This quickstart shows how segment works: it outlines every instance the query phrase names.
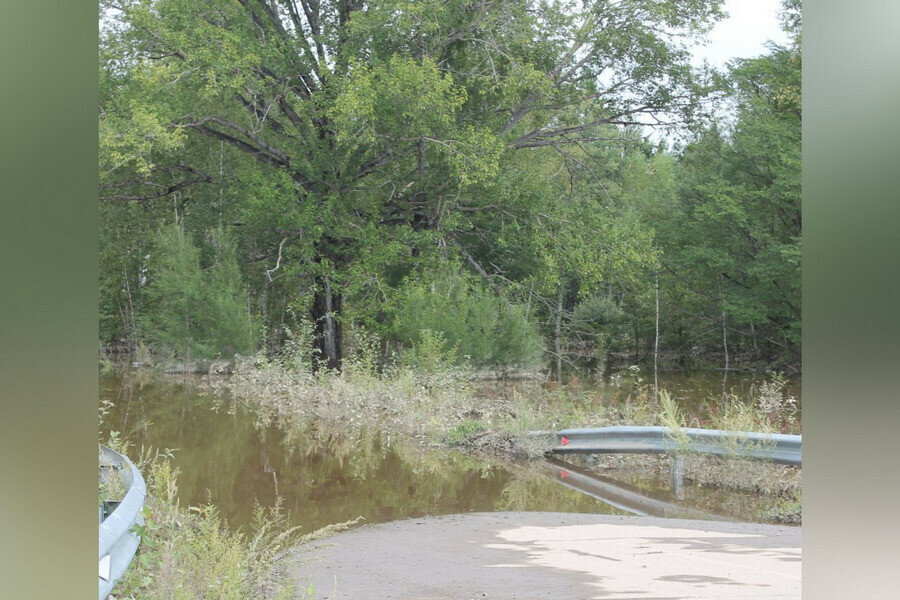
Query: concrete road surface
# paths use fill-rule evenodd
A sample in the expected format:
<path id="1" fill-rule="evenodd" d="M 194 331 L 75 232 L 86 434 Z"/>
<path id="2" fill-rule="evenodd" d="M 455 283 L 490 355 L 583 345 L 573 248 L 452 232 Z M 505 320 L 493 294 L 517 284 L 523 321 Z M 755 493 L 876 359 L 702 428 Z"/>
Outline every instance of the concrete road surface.
<path id="1" fill-rule="evenodd" d="M 291 558 L 291 573 L 304 588 L 314 584 L 316 599 L 351 600 L 531 600 L 535 599 L 570 600 L 606 599 L 649 600 L 709 599 L 734 600 L 801 598 L 801 528 L 738 523 L 559 513 L 505 513 L 475 513 L 408 520 L 362 527 L 297 550 Z"/>

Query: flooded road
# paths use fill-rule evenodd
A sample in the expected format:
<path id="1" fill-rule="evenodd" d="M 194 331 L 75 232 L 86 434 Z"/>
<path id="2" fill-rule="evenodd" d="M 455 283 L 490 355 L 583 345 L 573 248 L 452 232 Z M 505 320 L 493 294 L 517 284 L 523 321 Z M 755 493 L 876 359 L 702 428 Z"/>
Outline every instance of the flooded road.
<path id="1" fill-rule="evenodd" d="M 289 434 L 274 424 L 263 425 L 244 410 L 205 393 L 189 378 L 179 383 L 151 379 L 140 374 L 110 373 L 101 377 L 101 399 L 115 403 L 101 430 L 101 438 L 116 430 L 129 441 L 134 455 L 141 446 L 172 450 L 173 464 L 182 470 L 178 480 L 180 500 L 187 505 L 214 503 L 233 527 L 249 523 L 255 501 L 269 507 L 280 496 L 293 521 L 307 532 L 329 524 L 344 522 L 361 516 L 370 523 L 431 515 L 509 510 L 546 510 L 617 515 L 630 513 L 558 485 L 539 470 L 512 462 L 479 460 L 459 452 L 430 448 L 407 442 L 394 442 L 379 435 L 323 431 L 320 425 L 310 424 L 309 431 Z"/>
<path id="2" fill-rule="evenodd" d="M 633 513 L 561 484 L 543 464 L 474 458 L 470 455 L 408 441 L 392 440 L 383 432 L 333 430 L 320 423 L 309 423 L 306 429 L 286 431 L 274 423 L 262 423 L 254 414 L 205 390 L 202 378 L 160 379 L 140 371 L 110 371 L 101 375 L 101 402 L 112 403 L 101 427 L 101 441 L 115 430 L 130 443 L 130 453 L 136 456 L 142 447 L 172 451 L 172 463 L 182 471 L 178 479 L 180 501 L 186 505 L 215 504 L 231 526 L 240 527 L 251 520 L 255 502 L 270 507 L 279 497 L 292 522 L 308 532 L 327 525 L 363 517 L 368 524 L 408 518 L 472 512 L 541 511 L 626 515 Z M 703 510 L 742 520 L 756 521 L 772 501 L 741 492 L 687 486 L 685 492 L 686 502 Z M 664 477 L 620 472 L 622 482 L 664 501 L 675 500 Z"/>

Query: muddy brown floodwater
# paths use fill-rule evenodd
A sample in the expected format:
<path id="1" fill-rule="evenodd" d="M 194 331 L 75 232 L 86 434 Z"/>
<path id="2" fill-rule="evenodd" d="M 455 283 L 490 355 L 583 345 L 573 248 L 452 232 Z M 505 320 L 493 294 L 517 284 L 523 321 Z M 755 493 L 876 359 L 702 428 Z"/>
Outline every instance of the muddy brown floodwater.
<path id="1" fill-rule="evenodd" d="M 535 511 L 623 515 L 632 513 L 558 483 L 542 464 L 476 458 L 462 453 L 394 440 L 379 432 L 330 432 L 325 435 L 311 422 L 308 432 L 286 432 L 274 423 L 263 424 L 252 414 L 204 391 L 201 378 L 159 379 L 140 371 L 110 371 L 101 375 L 101 400 L 114 403 L 101 426 L 101 438 L 116 430 L 128 440 L 135 452 L 142 447 L 173 450 L 173 463 L 182 471 L 178 479 L 180 501 L 188 506 L 212 502 L 231 525 L 238 528 L 250 521 L 255 502 L 269 507 L 280 497 L 293 523 L 307 533 L 323 526 L 363 517 L 366 523 L 382 523 L 408 518 L 476 512 Z M 722 513 L 739 520 L 758 521 L 774 501 L 739 492 L 687 487 L 686 499 L 703 505 L 703 510 Z M 671 499 L 666 479 L 628 474 L 628 483 L 664 499 Z"/>

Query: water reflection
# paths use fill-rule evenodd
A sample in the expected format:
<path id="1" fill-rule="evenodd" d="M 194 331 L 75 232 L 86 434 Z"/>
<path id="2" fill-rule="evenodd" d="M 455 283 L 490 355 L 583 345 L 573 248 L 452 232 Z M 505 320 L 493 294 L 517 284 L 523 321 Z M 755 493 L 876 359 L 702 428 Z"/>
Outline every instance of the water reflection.
<path id="1" fill-rule="evenodd" d="M 195 380 L 157 381 L 127 373 L 110 373 L 101 378 L 101 399 L 116 403 L 104 423 L 102 435 L 118 430 L 136 447 L 173 448 L 175 464 L 180 468 L 179 493 L 182 501 L 191 505 L 212 501 L 231 524 L 237 527 L 250 521 L 255 500 L 267 507 L 280 495 L 294 522 L 306 531 L 363 516 L 368 522 L 475 511 L 522 510 L 628 514 L 575 491 L 564 488 L 531 466 L 488 460 L 480 460 L 464 454 L 393 441 L 380 431 L 342 429 L 337 422 L 294 423 L 290 428 L 249 413 L 234 404 L 204 393 Z"/>
<path id="2" fill-rule="evenodd" d="M 306 421 L 303 415 L 280 416 L 249 412 L 227 399 L 205 391 L 204 378 L 158 379 L 142 372 L 112 371 L 101 375 L 101 400 L 115 403 L 102 426 L 101 436 L 117 430 L 138 450 L 141 446 L 174 450 L 174 465 L 180 468 L 179 497 L 187 505 L 213 502 L 233 527 L 250 522 L 255 501 L 269 507 L 280 497 L 293 522 L 307 532 L 331 524 L 353 520 L 361 516 L 369 523 L 405 518 L 476 511 L 544 511 L 613 514 L 632 514 L 558 483 L 558 477 L 541 464 L 482 459 L 460 453 L 393 439 L 383 430 L 348 427 L 340 421 Z M 753 494 L 686 484 L 681 498 L 672 491 L 666 473 L 621 471 L 609 473 L 616 480 L 659 500 L 742 520 L 758 520 L 777 500 Z M 504 393 L 496 388 L 485 388 L 487 393 Z"/>

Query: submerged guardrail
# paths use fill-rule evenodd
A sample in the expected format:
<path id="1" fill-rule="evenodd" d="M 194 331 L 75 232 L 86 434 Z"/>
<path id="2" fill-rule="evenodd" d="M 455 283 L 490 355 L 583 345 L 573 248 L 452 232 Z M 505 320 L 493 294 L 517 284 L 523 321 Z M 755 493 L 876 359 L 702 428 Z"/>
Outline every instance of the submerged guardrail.
<path id="1" fill-rule="evenodd" d="M 124 574 L 135 554 L 141 539 L 133 530 L 133 525 L 143 525 L 141 513 L 146 496 L 146 486 L 143 478 L 138 470 L 128 458 L 104 446 L 100 446 L 100 467 L 99 474 L 101 482 L 115 476 L 120 476 L 127 492 L 119 503 L 104 503 L 113 505 L 114 509 L 107 516 L 101 504 L 100 511 L 99 538 L 99 600 L 103 600 L 109 595 L 117 580 Z"/>
<path id="2" fill-rule="evenodd" d="M 580 453 L 584 454 L 603 453 L 662 453 L 685 452 L 764 460 L 787 465 L 801 466 L 801 435 L 769 434 L 750 432 L 736 432 L 689 428 L 675 430 L 665 427 L 616 426 L 603 428 L 562 430 L 556 433 L 557 445 L 550 450 L 556 454 Z"/>

